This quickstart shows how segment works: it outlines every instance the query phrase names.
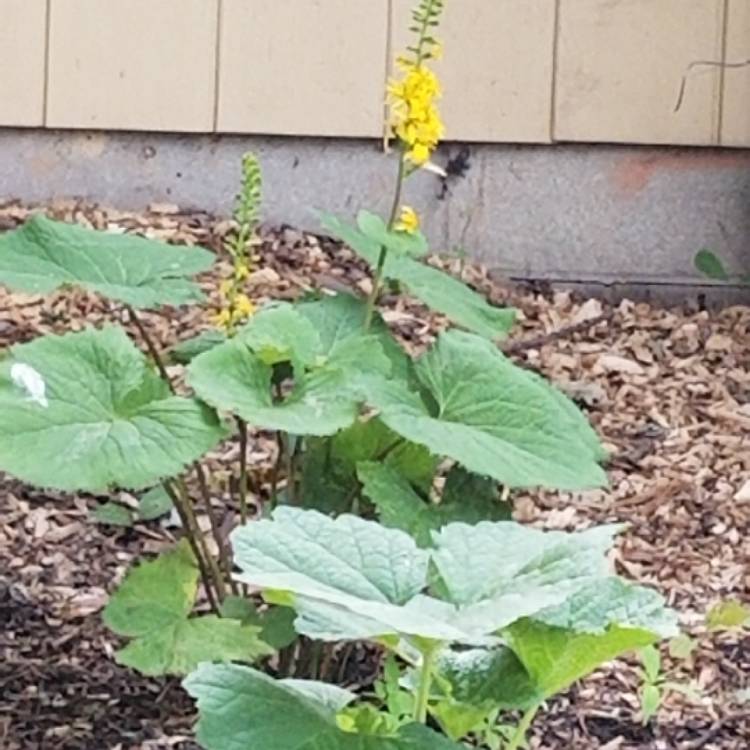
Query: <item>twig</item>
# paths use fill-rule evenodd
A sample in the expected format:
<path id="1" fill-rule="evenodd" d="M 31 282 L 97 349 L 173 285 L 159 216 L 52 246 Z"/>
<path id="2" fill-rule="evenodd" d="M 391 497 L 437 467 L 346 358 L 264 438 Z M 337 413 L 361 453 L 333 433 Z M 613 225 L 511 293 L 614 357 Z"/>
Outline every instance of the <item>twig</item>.
<path id="1" fill-rule="evenodd" d="M 610 311 L 590 319 L 564 327 L 540 336 L 528 339 L 509 343 L 501 348 L 504 354 L 516 354 L 531 349 L 539 348 L 547 343 L 568 337 L 572 335 L 586 330 L 603 322 L 609 322 L 614 316 L 614 312 Z"/>

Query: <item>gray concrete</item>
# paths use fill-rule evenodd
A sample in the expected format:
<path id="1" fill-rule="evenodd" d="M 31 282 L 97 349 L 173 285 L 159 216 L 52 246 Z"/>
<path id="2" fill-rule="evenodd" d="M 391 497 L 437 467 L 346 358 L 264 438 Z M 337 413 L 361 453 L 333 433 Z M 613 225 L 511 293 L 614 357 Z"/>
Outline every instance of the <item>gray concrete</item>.
<path id="1" fill-rule="evenodd" d="M 613 284 L 694 284 L 699 280 L 691 265 L 694 253 L 705 246 L 716 250 L 734 271 L 750 273 L 750 151 L 563 145 L 545 146 L 472 145 L 467 176 L 452 180 L 442 200 L 440 178 L 423 172 L 410 179 L 405 199 L 424 213 L 435 250 L 465 249 L 469 254 L 510 277 Z M 249 149 L 262 159 L 265 175 L 267 221 L 315 229 L 314 208 L 350 215 L 363 205 L 386 210 L 395 167 L 374 142 L 286 138 L 0 130 L 0 198 L 39 202 L 61 197 L 77 197 L 123 208 L 139 209 L 153 202 L 167 202 L 227 214 L 237 185 L 240 156 Z M 441 165 L 457 154 L 461 146 L 447 145 L 436 158 Z"/>

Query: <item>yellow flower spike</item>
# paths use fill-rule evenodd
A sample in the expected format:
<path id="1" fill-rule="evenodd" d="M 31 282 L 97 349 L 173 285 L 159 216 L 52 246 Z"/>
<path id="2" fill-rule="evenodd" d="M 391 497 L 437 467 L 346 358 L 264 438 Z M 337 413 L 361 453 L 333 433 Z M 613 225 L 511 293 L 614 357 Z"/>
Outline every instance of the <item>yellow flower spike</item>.
<path id="1" fill-rule="evenodd" d="M 227 329 L 231 328 L 232 322 L 232 315 L 229 309 L 223 309 L 213 317 L 213 321 L 216 326 L 220 328 Z"/>
<path id="2" fill-rule="evenodd" d="M 219 286 L 219 294 L 224 298 L 228 297 L 234 285 L 233 279 L 226 279 L 221 282 Z"/>
<path id="3" fill-rule="evenodd" d="M 394 227 L 396 231 L 414 235 L 419 229 L 420 225 L 420 220 L 418 214 L 410 206 L 402 206 L 400 216 L 398 221 Z"/>
<path id="4" fill-rule="evenodd" d="M 257 308 L 247 295 L 243 294 L 239 294 L 235 299 L 234 308 L 237 315 L 242 318 L 250 317 L 255 313 Z"/>

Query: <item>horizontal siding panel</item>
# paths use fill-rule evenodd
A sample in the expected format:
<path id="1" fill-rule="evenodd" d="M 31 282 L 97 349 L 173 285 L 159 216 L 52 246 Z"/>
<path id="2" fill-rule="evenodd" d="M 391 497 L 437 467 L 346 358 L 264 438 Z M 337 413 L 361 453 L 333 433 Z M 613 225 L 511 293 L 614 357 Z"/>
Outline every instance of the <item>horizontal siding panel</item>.
<path id="1" fill-rule="evenodd" d="M 379 136 L 382 131 L 389 0 L 223 0 L 220 47 L 218 131 L 229 132 L 321 136 Z"/>
<path id="2" fill-rule="evenodd" d="M 556 140 L 636 143 L 709 145 L 718 143 L 718 129 L 721 73 L 717 68 L 696 69 L 690 74 L 681 108 L 674 112 L 682 78 L 692 62 L 702 60 L 721 60 L 724 0 L 560 0 L 560 7 L 556 90 L 555 135 Z"/>
<path id="3" fill-rule="evenodd" d="M 43 125 L 45 72 L 46 20 L 46 0 L 0 0 L 0 126 L 39 126 Z"/>
<path id="4" fill-rule="evenodd" d="M 215 68 L 218 9 L 218 0 L 108 0 L 51 0 L 48 102 L 47 125 L 51 127 L 203 132 L 213 131 L 215 92 Z"/>

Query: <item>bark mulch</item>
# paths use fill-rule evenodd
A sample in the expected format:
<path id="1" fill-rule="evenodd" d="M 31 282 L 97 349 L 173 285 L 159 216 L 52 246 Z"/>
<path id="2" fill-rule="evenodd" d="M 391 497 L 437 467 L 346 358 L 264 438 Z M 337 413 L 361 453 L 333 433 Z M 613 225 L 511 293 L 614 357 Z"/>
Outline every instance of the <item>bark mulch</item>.
<path id="1" fill-rule="evenodd" d="M 695 680 L 703 695 L 698 703 L 671 693 L 656 722 L 643 728 L 638 715 L 636 663 L 618 661 L 552 702 L 534 727 L 533 750 L 747 750 L 750 746 L 750 705 L 737 694 L 750 683 L 750 634 L 706 634 L 702 616 L 713 603 L 730 596 L 750 601 L 750 308 L 734 307 L 715 312 L 695 309 L 665 309 L 624 301 L 615 307 L 542 289 L 522 289 L 495 282 L 480 268 L 445 258 L 440 262 L 500 304 L 515 304 L 522 317 L 505 349 L 522 365 L 542 372 L 581 404 L 612 453 L 609 490 L 579 493 L 538 492 L 514 496 L 516 519 L 545 528 L 572 529 L 614 520 L 630 525 L 616 552 L 616 564 L 627 576 L 660 589 L 681 613 L 684 627 L 700 644 L 689 663 L 665 661 L 673 679 Z M 99 611 L 135 556 L 158 552 L 171 542 L 171 531 L 156 522 L 125 530 L 94 524 L 89 514 L 101 498 L 43 493 L 0 475 L 0 747 L 10 750 L 127 750 L 196 747 L 191 741 L 192 705 L 177 681 L 145 679 L 117 666 L 111 657 L 119 642 L 101 625 Z M 349 251 L 332 242 L 287 228 L 267 232 L 248 291 L 256 300 L 294 298 L 315 288 L 369 290 L 369 276 Z M 43 298 L 0 292 L 0 348 L 41 334 L 126 318 L 118 306 L 77 291 Z M 200 213 L 160 205 L 141 215 L 60 202 L 46 209 L 51 215 L 101 228 L 125 228 L 169 241 L 218 248 L 229 224 Z M 446 322 L 418 305 L 389 299 L 385 318 L 407 347 L 417 352 Z M 210 325 L 206 310 L 187 309 L 147 315 L 148 330 L 163 347 Z M 229 448 L 210 458 L 217 504 L 226 492 L 227 461 L 235 458 Z M 273 461 L 274 443 L 258 434 L 250 444 L 250 461 L 267 466 Z M 15 228 L 30 212 L 17 204 L 0 205 L 0 230 Z M 222 266 L 202 281 L 212 298 Z"/>

